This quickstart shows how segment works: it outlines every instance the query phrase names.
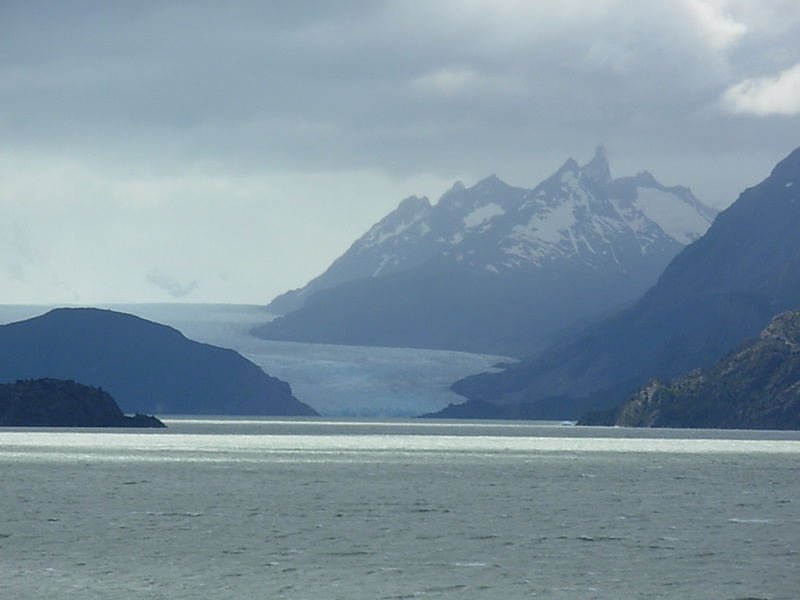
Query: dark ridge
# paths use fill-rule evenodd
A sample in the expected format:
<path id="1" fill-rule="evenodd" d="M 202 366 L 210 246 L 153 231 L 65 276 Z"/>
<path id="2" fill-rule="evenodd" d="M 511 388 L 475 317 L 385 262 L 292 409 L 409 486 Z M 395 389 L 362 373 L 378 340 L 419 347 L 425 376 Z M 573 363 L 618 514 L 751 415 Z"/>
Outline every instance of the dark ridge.
<path id="1" fill-rule="evenodd" d="M 14 383 L 0 384 L 0 426 L 11 427 L 114 427 L 159 428 L 166 427 L 161 421 L 154 417 L 141 414 L 126 417 L 109 393 L 99 388 L 84 385 L 71 380 L 45 378 L 33 380 L 19 380 Z"/>

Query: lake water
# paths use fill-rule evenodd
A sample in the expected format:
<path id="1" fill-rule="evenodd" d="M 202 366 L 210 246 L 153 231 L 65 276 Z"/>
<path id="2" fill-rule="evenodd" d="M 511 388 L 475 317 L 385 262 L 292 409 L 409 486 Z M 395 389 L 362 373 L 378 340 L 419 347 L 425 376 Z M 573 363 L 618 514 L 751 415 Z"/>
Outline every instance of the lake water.
<path id="1" fill-rule="evenodd" d="M 484 599 L 608 599 L 797 600 L 800 591 L 800 433 L 784 432 L 653 431 L 551 426 L 531 423 L 439 422 L 309 419 L 288 420 L 166 419 L 168 430 L 136 431 L 0 429 L 0 507 L 0 597 L 33 599 L 244 599 L 341 600 L 421 598 Z"/>

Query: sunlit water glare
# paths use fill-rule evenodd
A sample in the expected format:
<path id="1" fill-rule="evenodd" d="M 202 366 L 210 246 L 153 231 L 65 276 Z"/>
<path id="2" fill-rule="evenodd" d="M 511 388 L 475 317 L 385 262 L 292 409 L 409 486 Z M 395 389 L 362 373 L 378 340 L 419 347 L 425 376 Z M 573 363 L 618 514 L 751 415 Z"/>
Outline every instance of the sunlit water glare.
<path id="1" fill-rule="evenodd" d="M 0 531 L 0 598 L 241 598 L 316 599 L 462 598 L 471 599 L 558 598 L 797 599 L 800 588 L 800 436 L 795 433 L 594 429 L 510 423 L 445 423 L 441 422 L 232 419 L 167 419 L 167 431 L 0 430 L 0 463 L 3 473 Z"/>

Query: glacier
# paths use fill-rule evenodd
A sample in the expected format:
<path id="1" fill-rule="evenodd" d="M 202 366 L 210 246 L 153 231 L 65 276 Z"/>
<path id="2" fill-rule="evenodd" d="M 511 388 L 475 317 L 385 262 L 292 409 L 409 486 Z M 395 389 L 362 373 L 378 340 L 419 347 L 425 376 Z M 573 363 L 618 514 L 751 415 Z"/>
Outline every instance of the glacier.
<path id="1" fill-rule="evenodd" d="M 439 411 L 451 403 L 462 403 L 465 399 L 448 389 L 453 381 L 477 372 L 494 371 L 498 362 L 511 362 L 507 357 L 446 351 L 330 345 L 262 340 L 249 334 L 250 329 L 274 317 L 259 306 L 228 304 L 171 304 L 108 304 L 99 307 L 131 314 L 175 328 L 192 340 L 235 350 L 259 366 L 267 373 L 288 382 L 297 398 L 311 406 L 323 416 L 340 417 L 411 417 Z M 56 307 L 51 306 L 0 305 L 0 325 L 41 315 Z"/>

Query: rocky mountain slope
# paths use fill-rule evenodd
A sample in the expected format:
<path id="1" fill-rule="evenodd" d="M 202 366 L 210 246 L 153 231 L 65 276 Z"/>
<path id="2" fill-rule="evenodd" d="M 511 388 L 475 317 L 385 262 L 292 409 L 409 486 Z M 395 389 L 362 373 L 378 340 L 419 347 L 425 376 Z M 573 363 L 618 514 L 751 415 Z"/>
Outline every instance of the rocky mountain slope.
<path id="1" fill-rule="evenodd" d="M 502 405 L 537 402 L 550 397 L 562 397 L 560 401 L 566 415 L 570 403 L 565 397 L 579 398 L 598 393 L 595 409 L 606 403 L 616 404 L 621 395 L 603 394 L 597 390 L 625 391 L 639 386 L 652 377 L 670 378 L 694 369 L 711 365 L 743 339 L 757 334 L 775 314 L 800 306 L 800 148 L 779 163 L 765 181 L 743 192 L 736 202 L 718 216 L 706 235 L 690 245 L 671 262 L 660 279 L 634 306 L 552 348 L 535 359 L 521 363 L 501 373 L 477 375 L 455 383 L 452 389 L 471 399 Z"/>
<path id="2" fill-rule="evenodd" d="M 0 427 L 125 427 L 150 428 L 164 427 L 163 423 L 154 417 L 138 414 L 134 416 L 125 416 L 111 395 L 101 389 L 80 384 L 70 380 L 40 379 L 36 380 L 20 380 L 14 383 L 0 384 Z"/>
<path id="3" fill-rule="evenodd" d="M 177 330 L 130 315 L 107 310 L 91 309 L 57 309 L 35 318 L 0 326 L 0 382 L 12 382 L 22 379 L 52 378 L 72 380 L 109 391 L 125 413 L 168 414 L 267 415 L 314 415 L 315 411 L 295 398 L 288 384 L 265 374 L 261 369 L 234 351 L 188 340 Z"/>
<path id="4" fill-rule="evenodd" d="M 287 315 L 257 329 L 254 334 L 268 339 L 451 349 L 520 356 L 537 351 L 549 336 L 581 319 L 594 318 L 635 298 L 652 285 L 668 262 L 688 243 L 704 234 L 716 212 L 698 202 L 687 188 L 664 188 L 648 173 L 613 180 L 604 151 L 599 147 L 595 157 L 584 167 L 570 159 L 556 173 L 532 190 L 511 187 L 492 175 L 469 189 L 458 183 L 433 206 L 426 198 L 409 198 L 362 237 L 324 273 L 304 287 L 276 298 L 267 309 Z"/>
<path id="5" fill-rule="evenodd" d="M 630 395 L 621 407 L 603 414 L 589 415 L 583 422 L 639 427 L 724 428 L 751 429 L 800 429 L 800 311 L 789 311 L 777 315 L 760 335 L 707 369 L 698 369 L 668 382 L 654 380 Z"/>

